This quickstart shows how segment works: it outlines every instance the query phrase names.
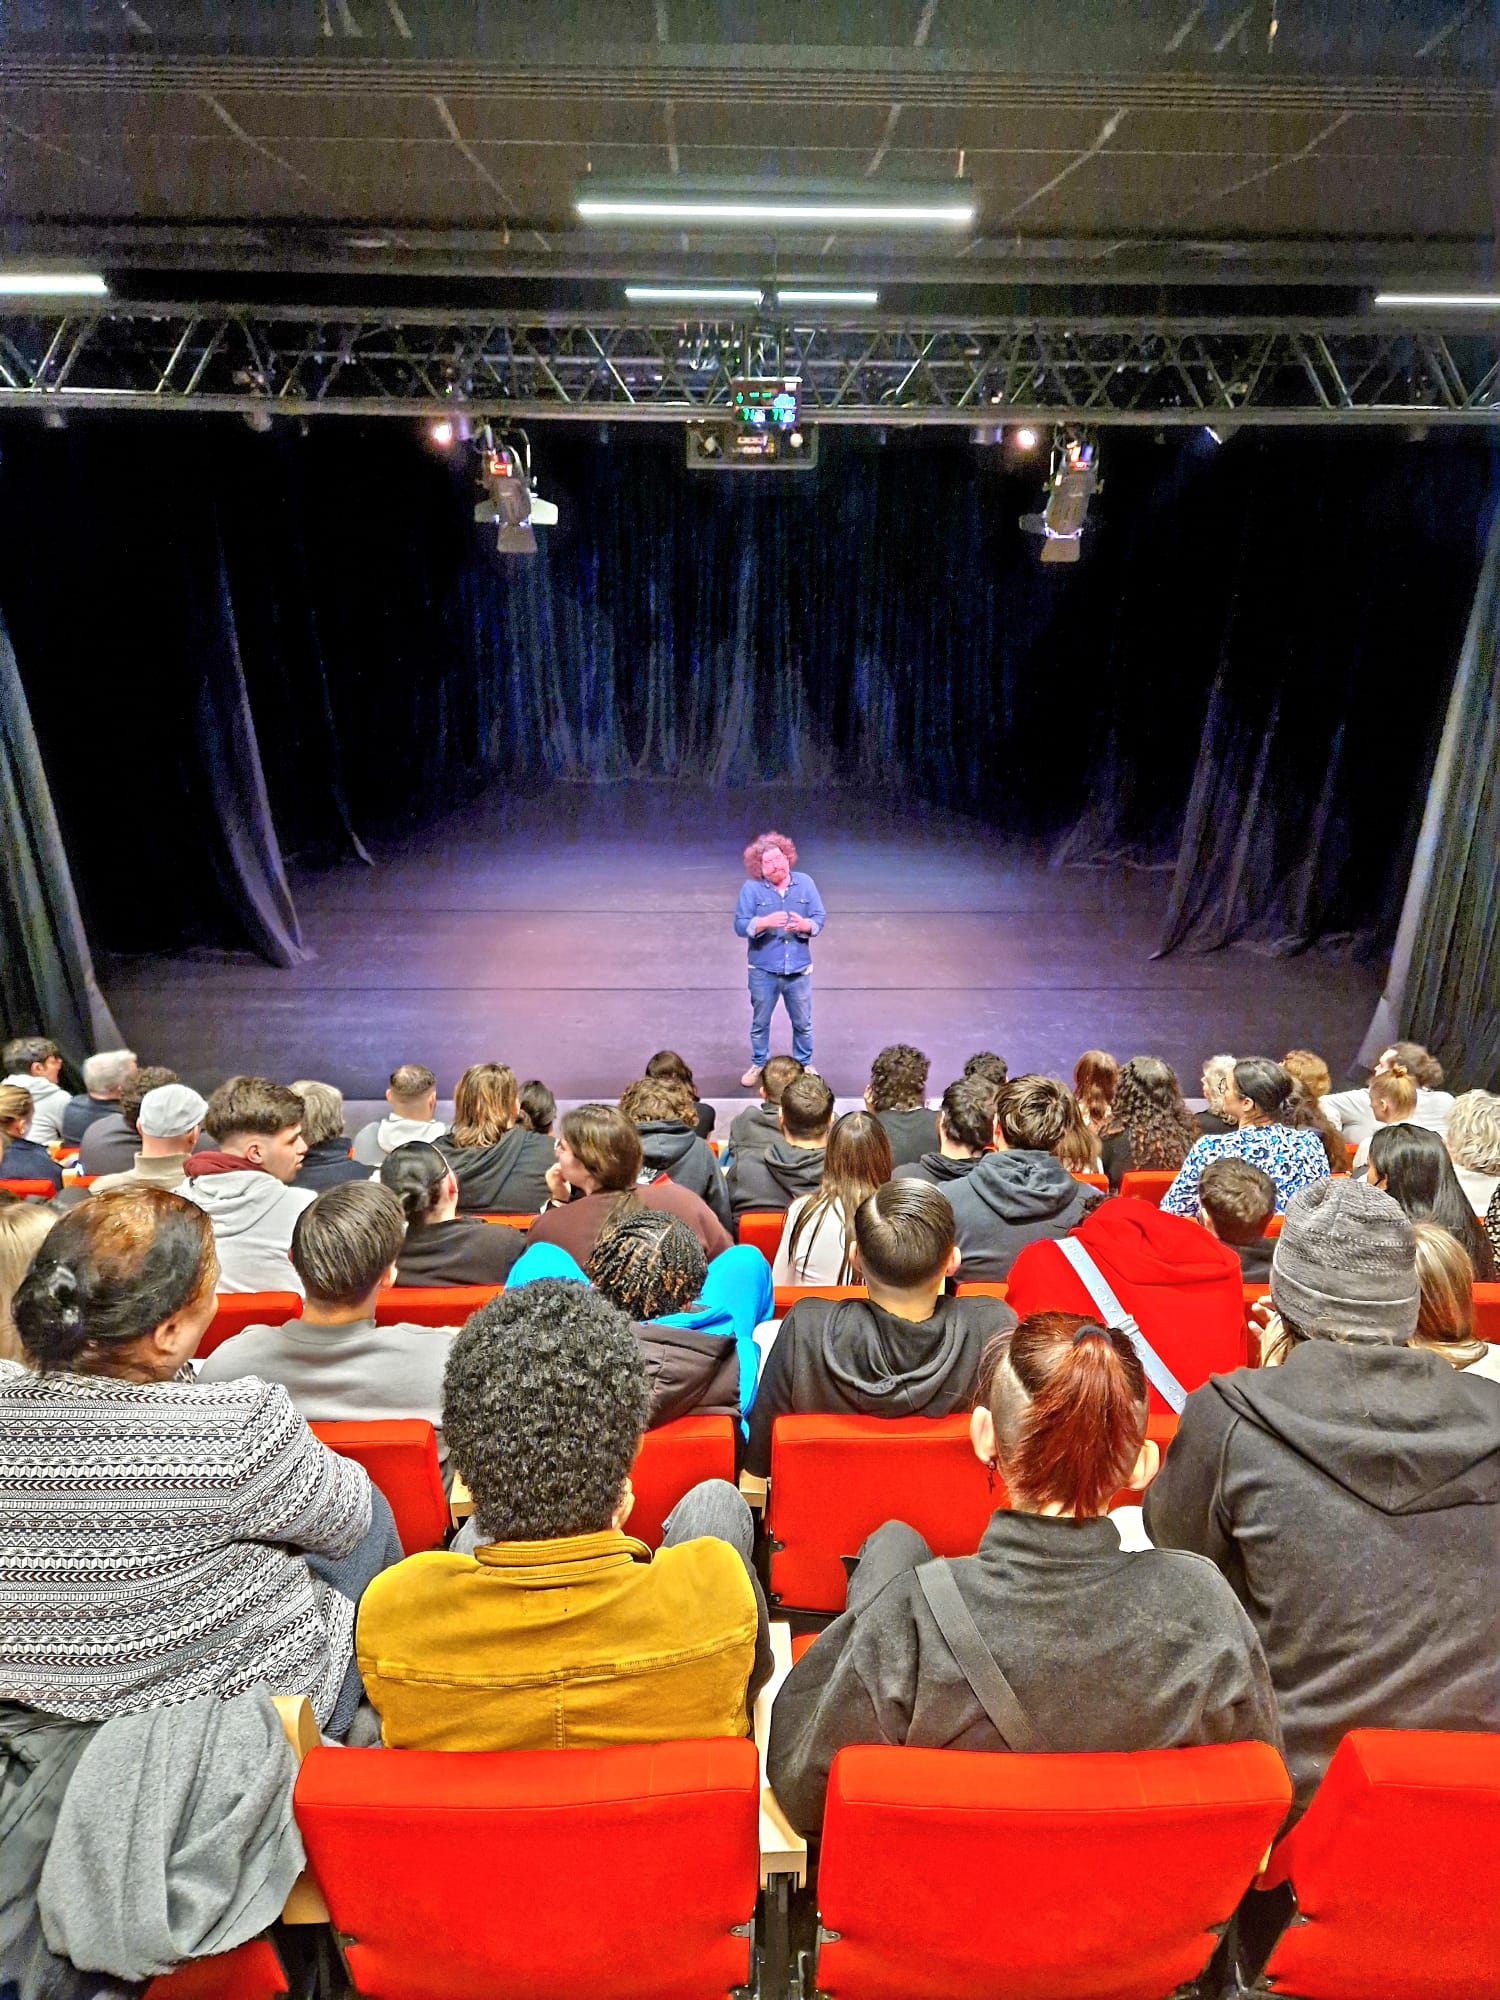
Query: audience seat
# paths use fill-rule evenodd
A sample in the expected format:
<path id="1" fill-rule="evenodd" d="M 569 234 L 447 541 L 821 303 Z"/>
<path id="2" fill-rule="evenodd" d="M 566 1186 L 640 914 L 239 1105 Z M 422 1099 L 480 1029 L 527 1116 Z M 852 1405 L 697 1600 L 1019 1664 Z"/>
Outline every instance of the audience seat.
<path id="1" fill-rule="evenodd" d="M 1476 1336 L 1490 1342 L 1500 1342 L 1500 1282 L 1475 1283 L 1473 1290 L 1474 1331 Z"/>
<path id="2" fill-rule="evenodd" d="M 1074 1180 L 1098 1189 L 1108 1192 L 1109 1185 L 1107 1176 L 1102 1173 L 1089 1171 L 1073 1170 L 1071 1176 Z"/>
<path id="3" fill-rule="evenodd" d="M 1343 1738 L 1305 1815 L 1273 1851 L 1260 1887 L 1290 1886 L 1298 1912 L 1273 1949 L 1263 1977 L 1275 1992 L 1305 2000 L 1390 2000 L 1465 2000 L 1500 1990 L 1500 1903 L 1493 1892 L 1500 1869 L 1500 1734 L 1358 1729 Z"/>
<path id="4" fill-rule="evenodd" d="M 0 1190 L 10 1194 L 19 1199 L 40 1199 L 51 1200 L 58 1191 L 49 1179 L 0 1179 Z"/>
<path id="5" fill-rule="evenodd" d="M 773 1263 L 780 1245 L 786 1222 L 786 1213 L 782 1211 L 745 1211 L 738 1217 L 738 1239 L 741 1244 L 750 1244 L 760 1249 L 769 1262 Z"/>
<path id="6" fill-rule="evenodd" d="M 1216 1948 L 1215 1927 L 1225 1923 L 1248 1886 L 1290 1802 L 1291 1786 L 1276 1751 L 1258 1743 L 1176 1750 L 1025 1756 L 866 1746 L 840 1750 L 831 1772 L 818 1881 L 820 1941 L 816 1970 L 803 1987 L 850 2000 L 952 2000 L 952 1995 L 1004 1995 L 1006 2000 L 1160 2000 L 1196 1977 Z M 1413 1848 L 1403 1841 L 1399 1851 L 1411 1868 Z"/>
<path id="7" fill-rule="evenodd" d="M 315 1748 L 303 1763 L 296 1793 L 297 1818 L 357 1992 L 397 2000 L 446 2000 L 466 1994 L 498 2000 L 719 2000 L 750 1983 L 750 1927 L 759 1882 L 759 1761 L 752 1741 L 727 1738 L 596 1748 L 482 1753 Z"/>
<path id="8" fill-rule="evenodd" d="M 536 1212 L 478 1212 L 475 1218 L 489 1224 L 508 1225 L 516 1228 L 524 1234 L 537 1219 Z"/>
<path id="9" fill-rule="evenodd" d="M 1263 1232 L 1264 1237 L 1273 1239 L 1279 1237 L 1282 1232 L 1285 1221 L 1285 1215 L 1281 1212 L 1276 1212 L 1270 1217 Z"/>
<path id="10" fill-rule="evenodd" d="M 433 1425 L 424 1419 L 383 1419 L 367 1421 L 315 1421 L 309 1426 L 329 1448 L 360 1463 L 390 1504 L 404 1555 L 440 1547 L 450 1524 L 449 1503 L 442 1485 Z"/>
<path id="11" fill-rule="evenodd" d="M 957 1284 L 956 1290 L 958 1296 L 986 1296 L 1005 1300 L 1008 1288 L 1004 1281 L 962 1281 Z"/>
<path id="12" fill-rule="evenodd" d="M 280 1325 L 289 1319 L 302 1316 L 303 1300 L 299 1293 L 288 1291 L 255 1293 L 221 1293 L 217 1295 L 215 1315 L 201 1339 L 196 1352 L 199 1358 L 205 1357 L 230 1337 L 253 1325 Z"/>
<path id="13" fill-rule="evenodd" d="M 1128 1170 L 1122 1175 L 1119 1192 L 1122 1196 L 1146 1199 L 1159 1206 L 1163 1197 L 1177 1176 L 1176 1170 Z"/>
<path id="14" fill-rule="evenodd" d="M 152 1980 L 145 1988 L 144 2000 L 278 2000 L 289 1993 L 289 1981 L 271 1941 L 262 1935 L 224 1954 L 189 1962 L 174 1972 Z"/>
<path id="15" fill-rule="evenodd" d="M 380 1326 L 404 1323 L 436 1328 L 461 1328 L 470 1316 L 503 1291 L 503 1285 L 395 1287 L 381 1291 L 377 1297 L 375 1319 Z"/>
<path id="16" fill-rule="evenodd" d="M 685 1493 L 705 1479 L 720 1479 L 733 1483 L 735 1476 L 735 1424 L 728 1415 L 699 1415 L 679 1418 L 645 1433 L 630 1473 L 635 1502 L 624 1532 L 654 1548 L 659 1547 L 665 1519 Z"/>
<path id="17" fill-rule="evenodd" d="M 823 1298 L 837 1300 L 868 1297 L 864 1284 L 842 1286 L 829 1285 L 776 1286 L 774 1296 L 774 1315 L 780 1320 L 799 1300 L 807 1298 Z"/>

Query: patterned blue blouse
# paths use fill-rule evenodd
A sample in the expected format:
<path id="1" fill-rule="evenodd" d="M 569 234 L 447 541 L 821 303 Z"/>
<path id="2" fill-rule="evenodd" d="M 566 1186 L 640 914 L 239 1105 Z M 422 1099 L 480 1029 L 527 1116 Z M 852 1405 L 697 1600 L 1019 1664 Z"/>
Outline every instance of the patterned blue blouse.
<path id="1" fill-rule="evenodd" d="M 1191 1147 L 1182 1166 L 1160 1205 L 1166 1211 L 1193 1217 L 1198 1209 L 1198 1181 L 1203 1168 L 1213 1160 L 1228 1156 L 1239 1157 L 1262 1169 L 1276 1183 L 1278 1212 L 1284 1212 L 1291 1196 L 1330 1173 L 1328 1157 L 1317 1131 L 1278 1124 L 1243 1127 L 1231 1133 L 1200 1138 Z"/>

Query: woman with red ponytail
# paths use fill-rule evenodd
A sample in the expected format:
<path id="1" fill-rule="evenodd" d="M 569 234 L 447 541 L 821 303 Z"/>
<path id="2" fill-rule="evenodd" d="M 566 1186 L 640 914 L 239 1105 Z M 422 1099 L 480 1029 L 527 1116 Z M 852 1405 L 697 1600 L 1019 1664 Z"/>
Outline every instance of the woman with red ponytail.
<path id="1" fill-rule="evenodd" d="M 793 1824 L 808 1834 L 820 1828 L 829 1768 L 838 1749 L 852 1743 L 905 1744 L 930 1748 L 1072 1752 L 1176 1747 L 1242 1740 L 1282 1741 L 1267 1666 L 1252 1624 L 1214 1566 L 1154 1547 L 1127 1553 L 1107 1512 L 1118 1491 L 1145 1487 L 1157 1471 L 1158 1448 L 1146 1438 L 1147 1383 L 1126 1335 L 1077 1314 L 1039 1311 L 992 1341 L 981 1362 L 970 1441 L 995 1483 L 997 1507 L 974 1556 L 940 1563 L 908 1524 L 890 1521 L 866 1540 L 849 1585 L 847 1609 L 797 1662 L 774 1704 L 769 1755 L 770 1779 Z M 990 1659 L 976 1673 L 975 1640 Z"/>

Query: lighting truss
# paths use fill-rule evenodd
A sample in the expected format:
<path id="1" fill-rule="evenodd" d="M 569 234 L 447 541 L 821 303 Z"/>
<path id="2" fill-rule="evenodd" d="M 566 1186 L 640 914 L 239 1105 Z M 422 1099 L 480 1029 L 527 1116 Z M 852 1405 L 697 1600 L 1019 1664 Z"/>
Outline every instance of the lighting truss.
<path id="1" fill-rule="evenodd" d="M 1425 316 L 1315 319 L 1226 317 L 953 319 L 756 312 L 675 318 L 663 310 L 583 316 L 150 305 L 112 301 L 106 309 L 0 310 L 0 411 L 84 409 L 423 416 L 460 408 L 515 417 L 667 421 L 728 414 L 737 375 L 797 375 L 806 420 L 845 424 L 1049 423 L 1130 424 L 1491 423 L 1500 415 L 1500 316 L 1484 327 Z"/>

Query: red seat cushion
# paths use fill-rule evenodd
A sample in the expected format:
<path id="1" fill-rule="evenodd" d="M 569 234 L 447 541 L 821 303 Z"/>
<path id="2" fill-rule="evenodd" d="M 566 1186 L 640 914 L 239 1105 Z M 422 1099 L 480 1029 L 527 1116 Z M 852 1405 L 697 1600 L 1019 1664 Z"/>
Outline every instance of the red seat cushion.
<path id="1" fill-rule="evenodd" d="M 1005 2000 L 1160 2000 L 1204 1967 L 1217 1942 L 1211 1927 L 1227 1919 L 1247 1887 L 1290 1802 L 1291 1784 L 1275 1751 L 1258 1743 L 1177 1750 L 1037 1756 L 858 1747 L 839 1752 L 831 1773 L 818 1882 L 819 1920 L 837 1936 L 821 1948 L 815 1987 L 839 2000 L 950 2000 L 957 1995 L 1003 1995 Z"/>
<path id="2" fill-rule="evenodd" d="M 1463 2000 L 1500 1990 L 1500 1905 L 1493 1888 L 1500 1875 L 1500 1736 L 1452 1732 L 1357 1730 L 1343 1738 L 1303 1819 L 1274 1850 L 1264 1885 L 1290 1881 L 1301 1920 L 1285 1931 L 1266 1966 L 1277 1990 L 1307 2000 L 1391 2000 Z"/>
<path id="3" fill-rule="evenodd" d="M 1477 1337 L 1493 1343 L 1500 1342 L 1500 1283 L 1486 1282 L 1473 1285 L 1474 1331 Z"/>
<path id="4" fill-rule="evenodd" d="M 439 1468 L 434 1427 L 421 1419 L 381 1419 L 362 1422 L 314 1422 L 309 1426 L 328 1447 L 361 1463 L 390 1505 L 404 1553 L 409 1555 L 441 1545 L 451 1520 Z"/>
<path id="5" fill-rule="evenodd" d="M 170 1974 L 152 1980 L 145 1989 L 145 2000 L 277 2000 L 289 1991 L 288 1980 L 277 1955 L 268 1938 L 255 1938 L 229 1952 L 190 1962 Z"/>
<path id="6" fill-rule="evenodd" d="M 395 1287 L 382 1290 L 377 1296 L 375 1318 L 379 1325 L 411 1324 L 430 1327 L 461 1328 L 472 1313 L 487 1304 L 504 1289 L 498 1285 L 478 1286 Z"/>
<path id="7" fill-rule="evenodd" d="M 750 1921 L 758 1889 L 759 1765 L 753 1743 L 729 1738 L 603 1748 L 481 1753 L 314 1749 L 302 1765 L 295 1798 L 298 1822 L 358 1991 L 393 2000 L 445 2000 L 468 1994 L 494 2000 L 706 2000 L 747 1982 L 749 1940 L 732 1932 Z"/>
<path id="8" fill-rule="evenodd" d="M 217 1295 L 215 1315 L 199 1342 L 196 1352 L 199 1358 L 207 1356 L 226 1340 L 253 1325 L 279 1325 L 302 1315 L 303 1301 L 299 1293 L 288 1292 L 222 1293 Z"/>
<path id="9" fill-rule="evenodd" d="M 725 1414 L 682 1417 L 645 1433 L 630 1473 L 635 1502 L 625 1530 L 654 1549 L 660 1545 L 664 1521 L 678 1501 L 694 1486 L 704 1479 L 735 1481 L 734 1420 Z"/>

